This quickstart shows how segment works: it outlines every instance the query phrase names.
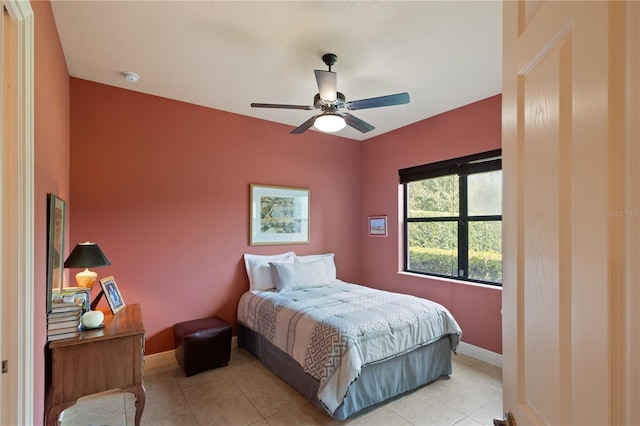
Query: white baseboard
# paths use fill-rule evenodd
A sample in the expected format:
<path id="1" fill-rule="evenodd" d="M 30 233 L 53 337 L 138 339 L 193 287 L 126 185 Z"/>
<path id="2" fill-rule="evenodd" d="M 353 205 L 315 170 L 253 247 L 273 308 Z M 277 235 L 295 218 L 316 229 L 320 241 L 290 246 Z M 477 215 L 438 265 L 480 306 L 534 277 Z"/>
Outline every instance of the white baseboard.
<path id="1" fill-rule="evenodd" d="M 175 355 L 175 350 L 174 349 L 162 352 L 148 355 L 144 356 L 145 363 L 143 368 L 148 369 L 172 365 L 177 365 L 177 361 Z M 232 336 L 231 347 L 233 348 L 238 348 L 238 343 L 237 336 Z"/>
<path id="2" fill-rule="evenodd" d="M 175 357 L 175 352 L 173 349 L 168 351 L 147 355 L 145 355 L 144 360 L 144 369 L 151 369 L 164 366 L 173 365 L 177 365 L 177 361 Z"/>
<path id="3" fill-rule="evenodd" d="M 459 353 L 463 354 L 490 364 L 498 367 L 502 368 L 502 355 L 470 344 L 464 342 L 460 342 L 458 349 Z"/>
<path id="4" fill-rule="evenodd" d="M 498 367 L 502 368 L 502 355 L 473 345 L 461 341 L 458 348 L 459 353 L 466 355 Z M 178 365 L 175 356 L 175 351 L 173 350 L 152 354 L 145 356 L 145 364 L 144 368 L 148 369 L 171 365 Z M 231 348 L 237 348 L 238 346 L 237 336 L 232 336 Z"/>

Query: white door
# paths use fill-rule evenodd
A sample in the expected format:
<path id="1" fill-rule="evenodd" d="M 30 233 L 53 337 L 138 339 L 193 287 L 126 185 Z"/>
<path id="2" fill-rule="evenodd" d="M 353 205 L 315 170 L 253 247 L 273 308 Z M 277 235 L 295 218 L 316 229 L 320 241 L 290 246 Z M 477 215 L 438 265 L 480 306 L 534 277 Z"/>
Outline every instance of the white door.
<path id="1" fill-rule="evenodd" d="M 503 150 L 504 212 L 503 358 L 504 410 L 512 413 L 517 424 L 588 425 L 636 424 L 640 420 L 638 328 L 638 280 L 640 212 L 638 170 L 640 166 L 638 122 L 638 27 L 640 22 L 637 2 L 577 2 L 504 1 Z"/>

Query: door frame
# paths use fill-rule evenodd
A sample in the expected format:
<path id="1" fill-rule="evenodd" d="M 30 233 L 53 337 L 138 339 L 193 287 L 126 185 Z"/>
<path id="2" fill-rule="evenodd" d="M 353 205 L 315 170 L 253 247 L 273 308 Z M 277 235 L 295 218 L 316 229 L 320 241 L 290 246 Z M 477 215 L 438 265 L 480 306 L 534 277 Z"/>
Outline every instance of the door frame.
<path id="1" fill-rule="evenodd" d="M 8 360 L 8 372 L 0 381 L 0 424 L 34 424 L 34 305 L 34 188 L 35 184 L 34 149 L 34 13 L 28 0 L 1 0 L 15 26 L 10 40 L 15 50 L 13 54 L 12 73 L 16 78 L 15 82 L 17 107 L 8 124 L 0 118 L 2 138 L 0 192 L 5 203 L 11 203 L 12 209 L 3 209 L 0 222 L 0 235 L 2 239 L 0 262 L 0 304 L 3 308 L 0 317 L 0 328 L 3 332 L 0 341 L 0 351 L 3 360 Z M 5 126 L 11 126 L 16 137 L 5 140 L 4 134 Z M 16 160 L 9 177 L 4 169 L 5 162 Z M 4 103 L 4 88 L 0 86 L 0 102 Z M 4 28 L 0 29 L 0 38 L 4 49 Z M 11 159 L 7 158 L 7 153 L 11 154 Z M 0 72 L 4 73 L 4 64 Z"/>

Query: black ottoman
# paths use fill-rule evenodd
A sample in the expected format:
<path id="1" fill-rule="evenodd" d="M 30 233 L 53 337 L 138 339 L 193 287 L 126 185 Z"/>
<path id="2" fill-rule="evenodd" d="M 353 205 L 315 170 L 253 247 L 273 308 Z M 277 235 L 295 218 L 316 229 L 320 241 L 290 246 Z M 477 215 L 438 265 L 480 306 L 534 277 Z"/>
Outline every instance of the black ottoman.
<path id="1" fill-rule="evenodd" d="M 183 366 L 186 376 L 190 376 L 208 369 L 227 365 L 230 358 L 232 327 L 225 321 L 217 317 L 210 317 L 178 323 L 173 326 L 176 358 L 179 364 Z"/>

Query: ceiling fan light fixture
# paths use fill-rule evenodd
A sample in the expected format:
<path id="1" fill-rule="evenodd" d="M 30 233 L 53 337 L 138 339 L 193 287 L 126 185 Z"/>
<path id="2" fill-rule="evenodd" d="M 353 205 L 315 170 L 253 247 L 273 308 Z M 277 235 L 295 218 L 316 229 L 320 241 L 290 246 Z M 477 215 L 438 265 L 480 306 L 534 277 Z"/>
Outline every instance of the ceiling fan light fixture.
<path id="1" fill-rule="evenodd" d="M 329 133 L 337 132 L 345 127 L 346 123 L 343 117 L 337 114 L 331 113 L 327 113 L 319 116 L 315 119 L 314 123 L 314 127 L 321 131 Z"/>

